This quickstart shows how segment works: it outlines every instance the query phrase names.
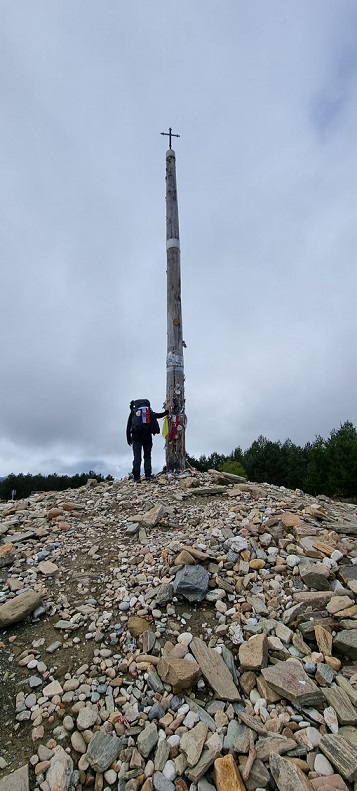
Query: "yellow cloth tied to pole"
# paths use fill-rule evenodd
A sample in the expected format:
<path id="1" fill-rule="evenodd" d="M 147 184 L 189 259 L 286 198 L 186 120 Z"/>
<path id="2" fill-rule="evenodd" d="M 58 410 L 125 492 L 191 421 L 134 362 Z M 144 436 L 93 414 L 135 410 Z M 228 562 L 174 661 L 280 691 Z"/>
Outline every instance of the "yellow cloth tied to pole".
<path id="1" fill-rule="evenodd" d="M 168 436 L 170 429 L 168 416 L 166 415 L 163 422 L 162 431 L 162 435 L 165 439 Z"/>

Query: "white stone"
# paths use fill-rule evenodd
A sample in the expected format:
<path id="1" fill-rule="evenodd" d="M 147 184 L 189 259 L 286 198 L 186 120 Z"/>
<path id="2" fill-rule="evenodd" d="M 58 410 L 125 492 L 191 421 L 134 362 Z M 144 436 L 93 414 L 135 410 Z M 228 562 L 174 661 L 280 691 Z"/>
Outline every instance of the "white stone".
<path id="1" fill-rule="evenodd" d="M 180 634 L 179 634 L 177 638 L 177 642 L 183 644 L 184 646 L 188 646 L 192 640 L 193 636 L 193 634 L 189 632 L 184 632 Z"/>
<path id="2" fill-rule="evenodd" d="M 177 775 L 177 773 L 173 761 L 169 760 L 170 761 L 167 761 L 163 769 L 163 774 L 167 780 L 174 781 Z"/>
<path id="3" fill-rule="evenodd" d="M 318 753 L 315 759 L 314 764 L 314 770 L 323 776 L 329 776 L 334 774 L 334 769 L 331 764 L 323 754 Z"/>

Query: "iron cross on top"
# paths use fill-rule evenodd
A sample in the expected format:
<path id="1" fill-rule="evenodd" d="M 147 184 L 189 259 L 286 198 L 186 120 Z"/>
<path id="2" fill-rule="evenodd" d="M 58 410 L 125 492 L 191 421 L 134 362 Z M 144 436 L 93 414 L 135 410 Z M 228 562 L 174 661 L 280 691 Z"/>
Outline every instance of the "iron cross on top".
<path id="1" fill-rule="evenodd" d="M 171 150 L 172 146 L 171 144 L 172 140 L 172 137 L 180 137 L 180 135 L 172 133 L 172 129 L 170 126 L 169 131 L 170 132 L 166 133 L 162 132 L 161 135 L 168 136 L 169 138 L 169 147 Z"/>

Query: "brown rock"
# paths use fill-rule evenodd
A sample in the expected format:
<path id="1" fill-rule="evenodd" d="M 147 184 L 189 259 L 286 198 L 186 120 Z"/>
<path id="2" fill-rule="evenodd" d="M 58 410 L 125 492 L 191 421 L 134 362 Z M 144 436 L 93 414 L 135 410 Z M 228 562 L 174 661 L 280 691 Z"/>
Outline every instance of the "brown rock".
<path id="1" fill-rule="evenodd" d="M 29 590 L 9 600 L 0 607 L 0 628 L 3 628 L 20 621 L 27 617 L 41 602 L 42 598 L 40 594 L 36 593 L 32 590 Z"/>
<path id="2" fill-rule="evenodd" d="M 308 779 L 301 770 L 301 769 L 279 755 L 275 754 L 272 754 L 269 761 L 270 769 L 279 791 L 313 791 L 313 787 Z"/>
<path id="3" fill-rule="evenodd" d="M 163 681 L 172 685 L 174 693 L 176 693 L 184 689 L 187 689 L 193 686 L 201 676 L 201 670 L 198 664 L 189 660 L 176 658 L 169 655 L 161 658 L 157 666 L 157 670 L 158 674 Z"/>
<path id="4" fill-rule="evenodd" d="M 255 746 L 257 753 L 257 758 L 263 761 L 267 761 L 270 755 L 274 753 L 277 754 L 283 754 L 296 747 L 296 743 L 294 739 L 286 737 L 282 735 L 274 735 L 261 738 L 257 741 Z"/>
<path id="5" fill-rule="evenodd" d="M 47 516 L 49 519 L 53 519 L 63 514 L 62 508 L 59 508 L 55 507 L 47 511 Z"/>
<path id="6" fill-rule="evenodd" d="M 232 676 L 227 666 L 221 656 L 214 650 L 208 647 L 201 639 L 194 637 L 190 644 L 190 648 L 201 669 L 203 677 L 221 700 L 240 701 L 240 695 L 238 690 L 233 681 Z"/>
<path id="7" fill-rule="evenodd" d="M 249 567 L 254 570 L 257 570 L 261 569 L 265 567 L 265 561 L 262 559 L 256 558 L 249 561 Z"/>
<path id="8" fill-rule="evenodd" d="M 317 624 L 314 628 L 316 641 L 319 649 L 324 656 L 331 656 L 332 652 L 332 645 L 333 639 L 331 633 L 327 629 Z"/>
<path id="9" fill-rule="evenodd" d="M 181 551 L 186 551 L 194 558 L 198 561 L 201 562 L 205 562 L 209 560 L 210 556 L 206 553 L 194 547 L 191 547 L 186 545 L 182 545 L 180 548 Z"/>
<path id="10" fill-rule="evenodd" d="M 11 565 L 14 561 L 16 552 L 14 546 L 10 541 L 0 546 L 0 568 L 1 568 L 7 565 Z"/>
<path id="11" fill-rule="evenodd" d="M 303 524 L 303 522 L 301 518 L 296 514 L 286 511 L 281 517 L 281 523 L 287 528 L 295 527 Z"/>
<path id="12" fill-rule="evenodd" d="M 137 637 L 141 634 L 146 631 L 153 631 L 151 626 L 145 619 L 138 616 L 133 616 L 128 619 L 127 627 L 130 632 L 132 636 Z"/>
<path id="13" fill-rule="evenodd" d="M 267 636 L 264 634 L 258 634 L 249 638 L 247 642 L 242 644 L 239 648 L 239 662 L 242 669 L 255 671 L 267 666 L 268 662 L 268 645 Z"/>
<path id="14" fill-rule="evenodd" d="M 241 688 L 246 695 L 249 695 L 252 690 L 257 684 L 257 679 L 255 673 L 252 671 L 246 671 L 242 673 L 239 679 L 239 684 Z"/>
<path id="15" fill-rule="evenodd" d="M 243 781 L 237 766 L 232 755 L 228 753 L 226 756 L 217 758 L 214 763 L 214 778 L 217 791 L 246 791 L 246 787 Z"/>
<path id="16" fill-rule="evenodd" d="M 305 672 L 298 661 L 290 660 L 286 661 L 279 661 L 273 666 L 262 669 L 262 674 L 269 685 L 284 698 L 286 698 L 296 705 L 307 706 L 324 706 L 324 697 L 321 691 Z"/>
<path id="17" fill-rule="evenodd" d="M 350 791 L 340 775 L 335 774 L 325 777 L 324 776 L 312 779 L 311 783 L 315 791 Z"/>
<path id="18" fill-rule="evenodd" d="M 262 698 L 266 699 L 268 704 L 272 704 L 276 702 L 281 699 L 280 693 L 274 691 L 268 684 L 265 679 L 261 673 L 256 680 L 257 684 L 258 690 Z"/>
<path id="19" fill-rule="evenodd" d="M 179 553 L 175 559 L 174 564 L 177 565 L 195 565 L 196 563 L 195 559 L 194 558 L 187 550 L 183 549 Z"/>

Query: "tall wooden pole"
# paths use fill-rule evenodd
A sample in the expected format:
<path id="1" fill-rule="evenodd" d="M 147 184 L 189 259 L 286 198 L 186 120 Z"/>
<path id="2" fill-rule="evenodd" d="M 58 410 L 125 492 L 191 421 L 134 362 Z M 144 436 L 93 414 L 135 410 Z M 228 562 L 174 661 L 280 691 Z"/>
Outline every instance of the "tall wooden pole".
<path id="1" fill-rule="evenodd" d="M 185 410 L 183 342 L 182 321 L 181 295 L 180 252 L 178 208 L 176 178 L 176 159 L 175 152 L 171 147 L 172 132 L 170 128 L 169 135 L 170 148 L 166 151 L 166 240 L 167 262 L 167 356 L 166 361 L 167 407 L 169 411 L 169 418 L 170 432 L 166 440 L 166 466 L 169 471 L 183 471 L 186 465 L 185 436 L 186 419 Z"/>

